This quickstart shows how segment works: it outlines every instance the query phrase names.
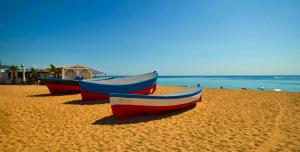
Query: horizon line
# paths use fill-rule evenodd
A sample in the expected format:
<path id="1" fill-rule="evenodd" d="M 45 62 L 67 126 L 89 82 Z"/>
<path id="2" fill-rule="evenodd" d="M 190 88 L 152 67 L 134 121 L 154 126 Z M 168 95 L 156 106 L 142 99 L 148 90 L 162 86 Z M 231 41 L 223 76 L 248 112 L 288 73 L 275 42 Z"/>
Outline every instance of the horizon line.
<path id="1" fill-rule="evenodd" d="M 258 75 L 252 75 L 246 74 L 248 75 L 242 75 L 239 74 L 235 75 L 160 75 L 157 77 L 224 77 L 228 76 L 226 77 L 234 76 L 232 77 L 237 76 L 273 76 L 277 77 L 276 76 L 280 77 L 285 76 L 300 77 L 300 74 L 295 74 L 297 75 L 293 74 L 289 75 L 285 74 L 277 75 L 279 74 L 269 75 L 271 74 L 265 75 L 266 74 Z M 109 76 L 133 76 L 131 75 L 106 75 Z"/>

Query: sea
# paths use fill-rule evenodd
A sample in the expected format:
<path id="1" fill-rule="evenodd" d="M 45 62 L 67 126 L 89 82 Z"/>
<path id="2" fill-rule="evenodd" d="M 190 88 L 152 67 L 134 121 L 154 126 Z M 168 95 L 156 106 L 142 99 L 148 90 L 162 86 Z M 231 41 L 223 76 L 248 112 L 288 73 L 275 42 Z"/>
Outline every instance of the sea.
<path id="1" fill-rule="evenodd" d="M 199 83 L 203 88 L 221 88 L 228 89 L 243 89 L 252 90 L 275 91 L 296 92 L 300 92 L 300 75 L 294 76 L 159 76 L 157 82 L 158 85 L 167 86 L 194 86 Z M 111 76 L 114 77 L 124 77 L 122 76 Z"/>
<path id="2" fill-rule="evenodd" d="M 197 84 L 201 84 L 203 88 L 218 88 L 222 87 L 226 89 L 240 89 L 242 88 L 252 90 L 280 91 L 295 92 L 300 92 L 300 76 L 160 76 L 158 79 L 158 85 L 179 86 L 192 86 Z"/>

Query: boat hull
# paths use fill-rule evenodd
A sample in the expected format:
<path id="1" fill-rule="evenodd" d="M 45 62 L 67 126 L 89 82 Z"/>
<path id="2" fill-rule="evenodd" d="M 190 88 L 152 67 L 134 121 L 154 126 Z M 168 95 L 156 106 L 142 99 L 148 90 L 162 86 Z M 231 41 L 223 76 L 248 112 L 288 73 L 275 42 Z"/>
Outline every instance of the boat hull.
<path id="1" fill-rule="evenodd" d="M 201 95 L 202 89 L 199 84 L 199 86 L 190 89 L 190 92 L 186 92 L 180 93 L 174 95 L 156 96 L 138 95 L 122 94 L 114 93 L 110 94 L 110 101 L 112 110 L 114 117 L 122 119 L 122 118 L 126 118 L 138 115 L 149 114 L 155 114 L 163 112 L 171 111 L 180 109 L 196 105 L 197 101 L 201 101 Z"/>
<path id="2" fill-rule="evenodd" d="M 197 102 L 197 100 L 192 102 L 177 105 L 169 106 L 151 106 L 133 105 L 111 105 L 112 113 L 113 111 L 113 116 L 119 119 L 122 119 L 139 115 L 145 115 L 143 114 L 153 115 L 158 114 L 163 112 L 172 111 L 185 108 L 192 106 L 195 106 Z"/>
<path id="3" fill-rule="evenodd" d="M 80 92 L 79 80 L 68 80 L 57 78 L 45 78 L 43 79 L 42 79 L 48 88 L 51 94 L 67 94 Z"/>
<path id="4" fill-rule="evenodd" d="M 82 100 L 86 101 L 93 100 L 109 100 L 109 94 L 94 93 L 82 90 L 80 90 L 82 98 Z M 130 94 L 152 94 L 156 89 L 156 85 L 157 84 L 153 85 L 147 88 L 140 90 L 132 92 L 127 93 Z"/>
<path id="5" fill-rule="evenodd" d="M 55 84 L 47 83 L 46 85 L 48 88 L 51 94 L 63 94 L 78 93 L 80 92 L 80 87 L 78 84 L 77 86 L 75 85 L 59 84 Z"/>

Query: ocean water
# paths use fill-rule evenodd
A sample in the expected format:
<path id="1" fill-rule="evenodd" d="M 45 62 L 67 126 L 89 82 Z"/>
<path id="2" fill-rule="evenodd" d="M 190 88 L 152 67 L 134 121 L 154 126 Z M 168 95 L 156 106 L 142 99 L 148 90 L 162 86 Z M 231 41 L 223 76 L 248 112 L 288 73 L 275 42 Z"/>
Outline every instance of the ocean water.
<path id="1" fill-rule="evenodd" d="M 246 88 L 250 90 L 259 90 L 272 91 L 278 89 L 282 91 L 291 92 L 300 92 L 300 76 L 159 76 L 157 82 L 158 85 L 169 86 L 194 86 L 199 83 L 204 88 L 218 88 L 222 87 L 226 89 L 237 89 Z M 124 76 L 111 76 L 115 78 L 122 77 L 126 77 Z"/>
<path id="2" fill-rule="evenodd" d="M 158 81 L 158 85 L 177 86 L 193 86 L 197 84 L 201 84 L 204 88 L 218 88 L 222 87 L 228 89 L 238 89 L 245 88 L 253 90 L 259 90 L 261 89 L 269 91 L 271 90 L 280 89 L 281 91 L 294 92 L 300 92 L 300 76 L 159 76 Z"/>

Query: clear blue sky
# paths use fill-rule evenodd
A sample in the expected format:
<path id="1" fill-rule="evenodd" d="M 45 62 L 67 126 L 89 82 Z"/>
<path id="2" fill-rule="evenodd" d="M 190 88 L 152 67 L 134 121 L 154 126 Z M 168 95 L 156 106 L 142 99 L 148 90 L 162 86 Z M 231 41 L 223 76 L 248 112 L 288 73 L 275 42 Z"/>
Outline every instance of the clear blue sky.
<path id="1" fill-rule="evenodd" d="M 0 8 L 0 59 L 3 64 L 19 64 L 23 63 L 29 66 L 46 66 L 50 64 L 61 65 L 70 65 L 79 64 L 91 67 L 109 74 L 136 74 L 156 70 L 162 75 L 201 75 L 286 74 L 300 74 L 300 0 L 293 0 L 222 0 L 218 1 L 210 0 L 205 1 L 197 0 L 126 0 L 115 1 L 111 0 L 79 1 L 70 0 L 62 1 L 58 0 L 32 1 L 18 0 L 20 1 L 9 0 L 11 1 L 1 1 Z"/>

